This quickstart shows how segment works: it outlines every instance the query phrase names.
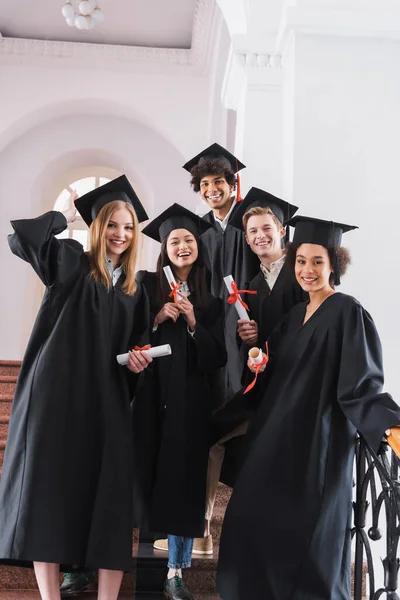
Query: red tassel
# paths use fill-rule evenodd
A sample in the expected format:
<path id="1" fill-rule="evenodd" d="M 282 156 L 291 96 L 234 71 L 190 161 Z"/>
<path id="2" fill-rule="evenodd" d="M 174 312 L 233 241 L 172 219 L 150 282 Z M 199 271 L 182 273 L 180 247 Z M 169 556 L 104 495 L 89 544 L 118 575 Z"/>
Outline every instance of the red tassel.
<path id="1" fill-rule="evenodd" d="M 237 185 L 236 202 L 239 202 L 243 200 L 243 198 L 241 195 L 241 187 L 240 176 L 238 170 L 238 162 L 236 158 L 237 179 Z"/>

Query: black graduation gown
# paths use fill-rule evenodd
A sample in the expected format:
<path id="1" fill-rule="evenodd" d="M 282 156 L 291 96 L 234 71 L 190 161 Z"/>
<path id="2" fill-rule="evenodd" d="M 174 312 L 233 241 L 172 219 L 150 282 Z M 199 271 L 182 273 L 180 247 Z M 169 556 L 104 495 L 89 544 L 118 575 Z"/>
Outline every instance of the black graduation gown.
<path id="1" fill-rule="evenodd" d="M 352 469 L 356 432 L 360 431 L 372 447 L 377 450 L 386 428 L 400 423 L 400 410 L 388 393 L 382 393 L 383 376 L 380 340 L 371 317 L 353 297 L 337 293 L 328 298 L 303 326 L 306 303 L 295 306 L 270 337 L 272 359 L 262 384 L 263 398 L 248 435 L 251 440 L 250 449 L 239 476 L 226 512 L 221 541 L 217 582 L 218 593 L 225 600 L 247 600 L 251 598 L 274 600 L 350 600 L 350 527 L 352 492 Z"/>
<path id="2" fill-rule="evenodd" d="M 228 224 L 236 212 L 236 206 L 230 215 L 225 232 L 214 218 L 213 210 L 206 214 L 203 218 L 213 226 L 201 236 L 206 265 L 211 272 L 211 294 L 223 300 L 223 304 L 225 327 L 225 336 L 228 358 L 227 367 L 213 377 L 213 394 L 216 405 L 221 405 L 240 389 L 241 374 L 243 367 L 242 359 L 236 333 L 238 316 L 235 307 L 227 303 L 228 291 L 223 280 L 225 276 L 231 275 L 240 289 L 244 289 L 248 282 L 253 279 L 259 270 L 259 259 L 250 249 L 246 241 L 244 232 Z"/>
<path id="3" fill-rule="evenodd" d="M 134 401 L 135 489 L 135 524 L 149 527 L 149 531 L 162 531 L 170 534 L 194 537 L 203 536 L 207 477 L 209 426 L 212 404 L 207 376 L 226 363 L 226 354 L 223 331 L 222 301 L 210 296 L 208 308 L 195 308 L 196 322 L 196 332 L 193 339 L 188 332 L 186 321 L 180 316 L 176 323 L 169 319 L 158 326 L 152 337 L 152 345 L 170 344 L 173 353 L 169 356 L 155 359 L 150 370 L 142 375 Z M 156 273 L 147 273 L 142 280 L 151 301 L 151 313 L 154 318 L 161 307 L 157 301 Z"/>
<path id="4" fill-rule="evenodd" d="M 129 384 L 137 377 L 116 362 L 116 355 L 127 350 L 148 326 L 148 300 L 141 286 L 133 297 L 121 291 L 122 277 L 111 291 L 89 277 L 89 261 L 80 243 L 54 238 L 67 227 L 65 216 L 52 210 L 37 219 L 13 221 L 14 234 L 8 238 L 12 252 L 30 263 L 47 288 L 23 360 L 14 398 L 0 486 L 0 558 L 3 563 L 31 566 L 33 561 L 60 563 L 64 569 L 71 570 L 73 565 L 129 571 L 132 565 L 132 435 L 130 402 L 133 394 Z"/>
<path id="5" fill-rule="evenodd" d="M 278 323 L 295 305 L 308 299 L 308 294 L 304 292 L 298 283 L 292 270 L 288 265 L 284 264 L 272 289 L 268 285 L 261 270 L 248 285 L 248 289 L 258 291 L 255 295 L 250 294 L 245 298 L 249 308 L 249 316 L 257 322 L 258 328 L 258 339 L 255 345 L 265 350 L 265 343 Z M 238 394 L 220 409 L 215 412 L 213 420 L 211 443 L 214 443 L 233 430 L 244 421 L 251 419 L 257 407 L 254 397 L 249 398 L 247 394 Z M 244 449 L 243 436 L 233 438 L 227 442 L 221 478 L 224 483 L 233 487 L 238 472 L 243 459 Z M 241 348 L 244 377 L 247 371 L 247 362 L 249 346 L 243 343 Z"/>
<path id="6" fill-rule="evenodd" d="M 250 294 L 246 296 L 246 302 L 249 307 L 249 314 L 251 319 L 255 320 L 258 326 L 258 339 L 255 345 L 265 348 L 265 343 L 276 326 L 281 320 L 296 304 L 308 300 L 308 294 L 304 292 L 295 277 L 294 272 L 285 262 L 271 291 L 261 270 L 259 272 L 248 285 L 249 290 L 258 291 L 254 296 Z"/>

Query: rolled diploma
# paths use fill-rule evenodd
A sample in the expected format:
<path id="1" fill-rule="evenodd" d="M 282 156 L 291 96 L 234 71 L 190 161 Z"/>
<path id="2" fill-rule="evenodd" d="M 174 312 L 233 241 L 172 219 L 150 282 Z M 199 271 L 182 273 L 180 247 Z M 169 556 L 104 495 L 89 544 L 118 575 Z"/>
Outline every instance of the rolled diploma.
<path id="1" fill-rule="evenodd" d="M 176 287 L 177 283 L 174 276 L 172 271 L 169 265 L 168 265 L 164 267 L 163 266 L 163 270 L 167 279 L 169 286 L 171 283 L 172 282 Z M 178 296 L 182 298 L 183 296 L 177 292 Z M 172 286 L 171 289 L 172 291 Z"/>
<path id="2" fill-rule="evenodd" d="M 238 300 L 237 300 L 234 305 L 238 314 L 240 319 L 249 320 L 249 316 L 246 310 Z M 230 294 L 233 293 L 232 285 L 231 285 L 234 280 L 233 279 L 231 275 L 228 276 L 223 278 L 225 284 Z"/>
<path id="3" fill-rule="evenodd" d="M 171 347 L 168 343 L 164 345 L 156 346 L 144 351 L 151 357 L 154 358 L 170 355 L 172 352 Z M 126 354 L 121 354 L 116 357 L 119 364 L 123 366 L 127 365 L 129 361 L 129 353 L 124 353 Z"/>
<path id="4" fill-rule="evenodd" d="M 261 363 L 263 359 L 263 355 L 262 350 L 256 347 L 249 349 L 248 355 L 250 360 L 253 364 L 259 364 Z"/>

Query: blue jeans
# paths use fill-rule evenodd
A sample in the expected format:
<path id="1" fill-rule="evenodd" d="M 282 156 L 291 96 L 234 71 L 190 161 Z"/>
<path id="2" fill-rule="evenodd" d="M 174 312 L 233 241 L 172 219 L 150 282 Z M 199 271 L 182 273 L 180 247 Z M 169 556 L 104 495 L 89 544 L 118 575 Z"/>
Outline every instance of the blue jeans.
<path id="1" fill-rule="evenodd" d="M 194 539 L 192 538 L 172 535 L 168 535 L 168 568 L 174 569 L 187 568 L 191 566 L 191 558 Z"/>

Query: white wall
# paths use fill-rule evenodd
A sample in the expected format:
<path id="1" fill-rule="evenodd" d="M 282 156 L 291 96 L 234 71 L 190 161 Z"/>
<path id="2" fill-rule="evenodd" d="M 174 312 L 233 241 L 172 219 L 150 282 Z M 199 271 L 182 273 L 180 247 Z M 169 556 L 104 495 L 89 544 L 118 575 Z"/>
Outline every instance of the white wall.
<path id="1" fill-rule="evenodd" d="M 344 235 L 343 244 L 351 250 L 353 261 L 340 289 L 357 297 L 372 315 L 377 325 L 383 343 L 386 378 L 386 387 L 400 403 L 400 382 L 398 378 L 398 342 L 400 338 L 400 323 L 398 308 L 400 291 L 396 224 L 400 216 L 400 204 L 398 200 L 398 188 L 400 124 L 400 80 L 398 76 L 400 60 L 400 42 L 357 38 L 297 35 L 295 45 L 295 60 L 292 64 L 294 81 L 284 93 L 292 95 L 292 102 L 287 95 L 288 119 L 293 110 L 294 120 L 293 155 L 288 157 L 289 171 L 292 163 L 293 202 L 300 206 L 299 214 L 307 214 L 360 226 L 360 230 Z"/>
<path id="2" fill-rule="evenodd" d="M 52 208 L 57 195 L 79 172 L 82 176 L 92 169 L 111 169 L 117 173 L 125 172 L 137 190 L 151 218 L 174 201 L 194 209 L 198 200 L 189 187 L 189 176 L 181 167 L 185 161 L 209 143 L 210 95 L 208 78 L 202 75 L 192 76 L 166 70 L 164 74 L 111 71 L 14 65 L 0 65 L 2 108 L 0 120 L 0 277 L 8 292 L 0 296 L 0 359 L 22 359 L 42 294 L 42 287 L 28 265 L 12 256 L 8 248 L 6 237 L 10 230 L 9 220 L 17 218 L 32 217 Z M 159 248 L 155 242 L 145 241 L 144 267 L 153 268 Z"/>

